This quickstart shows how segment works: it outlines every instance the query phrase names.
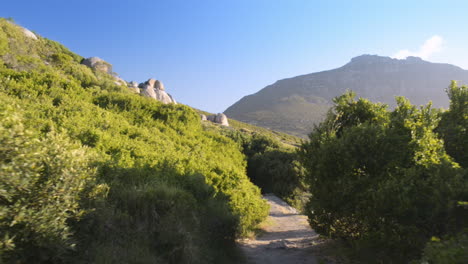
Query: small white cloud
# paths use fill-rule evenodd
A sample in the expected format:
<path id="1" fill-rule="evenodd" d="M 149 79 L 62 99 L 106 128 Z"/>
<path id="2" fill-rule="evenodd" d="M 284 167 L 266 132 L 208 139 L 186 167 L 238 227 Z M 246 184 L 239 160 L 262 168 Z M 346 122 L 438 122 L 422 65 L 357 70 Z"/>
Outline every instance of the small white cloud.
<path id="1" fill-rule="evenodd" d="M 414 52 L 412 52 L 406 49 L 398 51 L 398 52 L 391 57 L 399 59 L 404 59 L 409 56 L 413 56 L 422 58 L 423 59 L 427 59 L 433 54 L 441 51 L 443 47 L 444 42 L 443 38 L 437 35 L 435 35 L 430 38 L 426 40 L 422 46 L 420 47 L 418 51 Z"/>

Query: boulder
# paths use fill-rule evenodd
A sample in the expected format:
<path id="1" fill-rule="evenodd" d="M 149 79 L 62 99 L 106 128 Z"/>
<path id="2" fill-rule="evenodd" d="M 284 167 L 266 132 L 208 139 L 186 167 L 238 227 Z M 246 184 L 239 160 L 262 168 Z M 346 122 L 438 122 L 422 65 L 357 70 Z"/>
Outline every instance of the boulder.
<path id="1" fill-rule="evenodd" d="M 229 126 L 228 119 L 226 115 L 222 113 L 218 113 L 216 116 L 216 123 L 218 123 L 224 126 Z"/>
<path id="2" fill-rule="evenodd" d="M 222 113 L 219 113 L 215 115 L 211 115 L 207 117 L 207 121 L 208 120 L 212 122 L 220 124 L 224 126 L 229 126 L 228 119 L 226 115 Z"/>
<path id="3" fill-rule="evenodd" d="M 91 58 L 84 59 L 81 64 L 82 64 L 91 68 L 97 71 L 104 72 L 110 74 L 112 74 L 112 65 L 109 63 L 97 57 L 89 57 Z"/>
<path id="4" fill-rule="evenodd" d="M 154 89 L 154 91 L 156 95 L 156 99 L 160 101 L 165 104 L 175 103 L 170 95 L 164 91 L 156 89 Z"/>
<path id="5" fill-rule="evenodd" d="M 38 39 L 36 35 L 32 32 L 29 30 L 25 28 L 21 27 L 23 32 L 26 37 L 36 40 Z"/>
<path id="6" fill-rule="evenodd" d="M 207 120 L 207 116 L 203 114 L 201 114 L 201 119 L 202 121 L 206 121 Z"/>
<path id="7" fill-rule="evenodd" d="M 165 89 L 165 88 L 162 82 L 158 80 L 156 80 L 154 84 L 154 88 L 157 89 L 164 91 Z"/>
<path id="8" fill-rule="evenodd" d="M 157 99 L 156 96 L 156 92 L 155 94 L 154 88 L 149 85 L 144 85 L 141 90 L 141 94 L 148 97 L 155 99 Z"/>
<path id="9" fill-rule="evenodd" d="M 149 85 L 153 88 L 155 88 L 155 84 L 157 80 L 151 78 L 149 79 L 144 83 L 148 85 Z"/>
<path id="10" fill-rule="evenodd" d="M 176 100 L 169 94 L 166 92 L 164 86 L 161 81 L 150 78 L 145 82 L 138 85 L 136 83 L 132 82 L 132 86 L 131 87 L 132 89 L 136 89 L 140 88 L 142 96 L 143 95 L 158 100 L 165 104 L 177 104 Z"/>

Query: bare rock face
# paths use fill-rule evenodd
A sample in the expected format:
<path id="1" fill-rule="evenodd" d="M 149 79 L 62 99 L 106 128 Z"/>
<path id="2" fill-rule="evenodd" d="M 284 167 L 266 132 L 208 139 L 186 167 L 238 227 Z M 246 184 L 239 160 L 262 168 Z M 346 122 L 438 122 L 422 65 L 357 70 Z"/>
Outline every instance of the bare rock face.
<path id="1" fill-rule="evenodd" d="M 154 89 L 156 95 L 156 99 L 160 101 L 165 104 L 175 103 L 172 98 L 169 94 L 162 90 L 156 89 Z"/>
<path id="2" fill-rule="evenodd" d="M 220 124 L 224 126 L 229 126 L 228 119 L 226 115 L 222 113 L 219 113 L 215 115 L 211 115 L 207 117 L 207 121 L 208 120 L 212 122 Z"/>
<path id="3" fill-rule="evenodd" d="M 156 86 L 154 86 L 157 80 L 151 78 L 149 79 L 144 83 L 146 84 L 153 88 Z"/>
<path id="4" fill-rule="evenodd" d="M 87 66 L 93 69 L 98 71 L 103 72 L 110 74 L 112 74 L 112 65 L 109 63 L 97 57 L 89 57 L 91 58 L 84 59 L 82 62 L 82 64 Z"/>
<path id="5" fill-rule="evenodd" d="M 162 82 L 158 80 L 156 80 L 153 87 L 156 89 L 158 89 L 164 91 L 165 89 L 165 88 Z"/>
<path id="6" fill-rule="evenodd" d="M 145 85 L 141 87 L 141 91 L 140 95 L 141 94 L 148 97 L 155 99 L 156 99 L 156 94 L 153 88 L 149 85 Z"/>
<path id="7" fill-rule="evenodd" d="M 32 39 L 36 40 L 38 39 L 36 35 L 34 33 L 27 29 L 22 27 L 22 30 L 25 36 Z"/>
<path id="8" fill-rule="evenodd" d="M 150 79 L 143 83 L 141 83 L 137 86 L 142 89 L 141 90 L 141 94 L 145 96 L 150 97 L 159 101 L 160 101 L 165 104 L 177 104 L 177 103 L 170 94 L 168 94 L 165 90 L 164 86 L 161 81 L 150 78 Z"/>

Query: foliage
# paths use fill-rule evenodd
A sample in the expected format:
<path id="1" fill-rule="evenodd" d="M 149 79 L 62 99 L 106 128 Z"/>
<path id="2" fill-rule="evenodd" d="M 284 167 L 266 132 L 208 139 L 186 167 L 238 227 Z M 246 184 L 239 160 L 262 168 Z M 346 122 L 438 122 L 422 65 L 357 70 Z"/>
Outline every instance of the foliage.
<path id="1" fill-rule="evenodd" d="M 247 160 L 247 174 L 251 181 L 262 189 L 262 193 L 273 193 L 286 201 L 298 209 L 302 209 L 307 197 L 307 188 L 305 182 L 303 168 L 299 163 L 296 148 L 284 144 L 276 139 L 271 137 L 267 134 L 251 133 L 241 130 L 237 131 L 229 130 L 222 131 L 240 145 Z"/>
<path id="2" fill-rule="evenodd" d="M 53 256 L 58 257 L 74 246 L 69 221 L 79 219 L 86 211 L 79 205 L 83 200 L 87 200 L 106 190 L 106 186 L 94 184 L 95 174 L 93 170 L 89 168 L 90 156 L 85 149 L 69 142 L 65 136 L 51 132 L 39 138 L 38 133 L 30 128 L 26 129 L 20 109 L 9 106 L 11 101 L 2 96 L 0 100 L 0 162 L 0 232 L 3 236 L 0 240 L 0 260 L 15 259 L 25 262 L 33 262 L 50 261 Z"/>
<path id="3" fill-rule="evenodd" d="M 65 249 L 45 251 L 47 256 L 36 261 L 99 263 L 215 263 L 227 261 L 227 245 L 234 242 L 234 237 L 246 234 L 267 216 L 268 206 L 261 198 L 259 189 L 250 182 L 246 174 L 246 162 L 239 146 L 218 132 L 205 130 L 200 123 L 199 117 L 191 108 L 181 105 L 164 105 L 158 101 L 136 95 L 126 88 L 114 84 L 112 75 L 94 71 L 79 63 L 83 59 L 59 44 L 41 37 L 37 40 L 26 38 L 15 24 L 0 20 L 0 43 L 8 42 L 7 52 L 0 56 L 0 97 L 23 107 L 23 125 L 33 128 L 31 139 L 38 139 L 38 159 L 46 159 L 47 152 L 53 157 L 58 150 L 70 166 L 78 166 L 82 169 L 76 175 L 90 171 L 96 171 L 97 182 L 109 187 L 107 198 L 99 200 L 73 200 L 79 204 L 64 203 L 62 209 L 70 218 L 82 211 L 91 212 L 77 220 L 66 222 L 67 232 L 58 230 L 67 246 L 55 242 L 50 244 Z M 92 156 L 93 160 L 76 157 L 76 163 L 66 150 L 79 143 L 83 157 Z M 5 260 L 11 262 L 20 261 L 21 250 L 17 246 Z M 28 231 L 20 226 L 14 231 L 9 225 L 4 228 L 9 234 Z M 30 256 L 34 257 L 46 243 L 37 242 Z M 75 193 L 66 191 L 67 197 L 76 197 Z M 65 160 L 55 159 L 59 168 Z M 75 250 L 70 249 L 70 243 L 76 243 Z M 39 150 L 46 145 L 52 150 Z M 84 176 L 73 180 L 85 180 Z M 101 186 L 96 183 L 89 188 Z M 67 180 L 71 185 L 76 181 Z"/>
<path id="4" fill-rule="evenodd" d="M 423 256 L 421 260 L 413 263 L 443 264 L 462 264 L 467 262 L 468 256 L 468 235 L 466 230 L 452 237 L 448 237 L 445 239 L 439 239 L 434 236 L 426 246 L 424 250 Z"/>
<path id="5" fill-rule="evenodd" d="M 397 98 L 397 107 L 392 111 L 388 111 L 385 105 L 372 103 L 364 99 L 354 100 L 354 94 L 350 92 L 334 99 L 335 105 L 325 121 L 315 128 L 309 136 L 310 142 L 304 143 L 301 149 L 301 160 L 307 171 L 307 178 L 312 196 L 307 206 L 307 212 L 311 226 L 319 233 L 327 236 L 343 239 L 359 249 L 373 252 L 373 258 L 385 259 L 389 262 L 402 262 L 419 253 L 427 240 L 432 236 L 440 236 L 448 231 L 456 210 L 456 203 L 466 186 L 466 181 L 462 176 L 462 170 L 445 152 L 442 142 L 434 132 L 439 120 L 439 111 L 432 109 L 430 105 L 419 108 L 414 107 L 405 98 Z"/>
<path id="6" fill-rule="evenodd" d="M 450 99 L 450 105 L 449 110 L 443 113 L 441 121 L 437 130 L 441 135 L 444 140 L 445 148 L 448 154 L 452 156 L 463 168 L 468 168 L 468 152 L 465 150 L 468 145 L 468 87 L 466 86 L 457 87 L 457 84 L 454 80 L 447 90 L 448 95 Z"/>
<path id="7" fill-rule="evenodd" d="M 268 193 L 273 193 L 280 197 L 293 206 L 301 210 L 302 210 L 308 196 L 307 193 L 307 187 L 305 183 L 303 167 L 301 165 L 298 160 L 296 150 L 278 149 L 272 149 L 261 153 L 257 153 L 250 158 L 248 162 L 248 168 L 247 175 L 251 178 L 252 182 L 261 187 L 263 192 Z"/>

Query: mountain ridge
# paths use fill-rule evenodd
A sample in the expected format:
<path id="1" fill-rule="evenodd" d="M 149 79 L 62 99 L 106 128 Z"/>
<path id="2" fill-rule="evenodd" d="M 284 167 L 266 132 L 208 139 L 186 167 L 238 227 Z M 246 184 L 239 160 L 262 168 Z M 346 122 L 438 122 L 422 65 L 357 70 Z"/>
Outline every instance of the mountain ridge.
<path id="1" fill-rule="evenodd" d="M 404 96 L 419 106 L 432 100 L 434 107 L 448 107 L 448 101 L 443 89 L 449 85 L 451 80 L 456 80 L 464 83 L 468 81 L 468 71 L 457 66 L 445 63 L 432 63 L 417 57 L 409 57 L 405 59 L 398 59 L 382 56 L 365 54 L 353 58 L 343 66 L 333 69 L 281 79 L 253 94 L 245 96 L 237 102 L 226 109 L 224 113 L 234 119 L 303 137 L 312 129 L 314 125 L 321 121 L 331 105 L 333 98 L 342 94 L 347 90 L 353 90 L 358 96 L 390 105 L 391 107 L 395 105 L 394 96 Z"/>

